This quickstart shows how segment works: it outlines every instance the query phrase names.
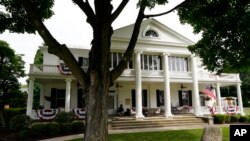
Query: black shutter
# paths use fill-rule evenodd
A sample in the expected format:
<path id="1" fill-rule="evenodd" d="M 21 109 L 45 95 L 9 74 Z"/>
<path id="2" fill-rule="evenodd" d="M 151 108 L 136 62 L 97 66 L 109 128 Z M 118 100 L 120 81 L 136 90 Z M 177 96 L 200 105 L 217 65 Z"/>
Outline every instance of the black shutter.
<path id="1" fill-rule="evenodd" d="M 178 92 L 179 96 L 179 106 L 183 106 L 182 97 L 182 91 L 179 90 Z"/>
<path id="2" fill-rule="evenodd" d="M 147 90 L 144 89 L 142 92 L 142 103 L 143 107 L 147 107 Z"/>
<path id="3" fill-rule="evenodd" d="M 78 89 L 78 93 L 77 102 L 77 106 L 78 108 L 82 108 L 83 104 L 82 103 L 83 97 L 82 99 L 83 93 L 82 89 Z"/>
<path id="4" fill-rule="evenodd" d="M 136 107 L 136 102 L 135 89 L 132 89 L 131 95 L 132 99 L 132 107 Z"/>
<path id="5" fill-rule="evenodd" d="M 188 90 L 189 100 L 189 106 L 192 106 L 192 91 L 190 90 Z"/>
<path id="6" fill-rule="evenodd" d="M 158 90 L 156 90 L 156 97 L 157 107 L 161 106 L 160 105 L 160 91 Z"/>
<path id="7" fill-rule="evenodd" d="M 51 108 L 56 108 L 56 99 L 57 89 L 55 88 L 51 88 Z"/>
<path id="8" fill-rule="evenodd" d="M 81 66 L 83 66 L 83 57 L 78 57 L 78 64 Z"/>

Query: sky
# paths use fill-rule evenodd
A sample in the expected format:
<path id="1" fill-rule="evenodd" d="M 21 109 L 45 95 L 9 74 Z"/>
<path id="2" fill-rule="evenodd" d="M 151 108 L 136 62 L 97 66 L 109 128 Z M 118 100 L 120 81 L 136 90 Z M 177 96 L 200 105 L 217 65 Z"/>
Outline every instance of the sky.
<path id="1" fill-rule="evenodd" d="M 92 38 L 92 30 L 90 26 L 86 22 L 86 17 L 77 5 L 73 4 L 71 0 L 55 0 L 55 4 L 53 8 L 54 16 L 48 20 L 44 21 L 46 26 L 54 37 L 56 39 L 62 44 L 66 44 L 72 47 L 90 48 L 90 42 Z M 21 54 L 25 55 L 21 58 L 25 61 L 25 73 L 28 74 L 30 66 L 34 61 L 35 54 L 38 48 L 44 43 L 41 37 L 37 34 L 22 34 L 10 33 L 7 31 L 0 35 L 0 40 L 6 41 L 10 46 L 17 54 Z M 192 27 L 186 24 L 184 25 L 180 24 L 179 19 L 177 12 L 172 12 L 170 14 L 154 18 L 161 22 L 165 25 L 193 41 L 196 42 L 202 37 L 199 35 L 194 35 Z M 136 8 L 136 0 L 130 0 L 129 2 L 121 14 L 112 25 L 114 29 L 116 29 L 134 23 L 139 9 Z M 164 6 L 158 6 L 151 10 L 147 10 L 145 14 L 151 14 L 155 13 L 164 12 L 172 8 L 184 0 L 169 0 L 169 3 Z M 19 79 L 19 83 L 26 84 L 27 76 Z M 115 9 L 121 0 L 113 0 L 114 8 Z"/>

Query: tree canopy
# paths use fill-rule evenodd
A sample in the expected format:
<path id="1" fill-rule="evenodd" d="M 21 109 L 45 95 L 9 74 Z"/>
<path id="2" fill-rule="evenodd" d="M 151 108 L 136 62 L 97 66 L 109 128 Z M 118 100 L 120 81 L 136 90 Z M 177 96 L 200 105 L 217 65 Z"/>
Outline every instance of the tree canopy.
<path id="1" fill-rule="evenodd" d="M 4 106 L 6 103 L 9 104 L 14 103 L 13 107 L 14 106 L 18 106 L 17 102 L 14 100 L 17 98 L 23 98 L 22 94 L 19 89 L 20 87 L 20 85 L 18 81 L 18 78 L 23 77 L 25 76 L 24 69 L 24 62 L 22 59 L 21 55 L 16 54 L 14 50 L 10 48 L 7 42 L 0 40 L 0 94 L 0 114 L 1 118 L 3 118 L 2 113 L 3 115 L 3 110 Z M 20 101 L 22 101 L 23 102 L 24 101 L 20 99 Z"/>
<path id="2" fill-rule="evenodd" d="M 198 33 L 202 32 L 202 39 L 194 45 L 189 47 L 189 50 L 197 55 L 202 58 L 204 66 L 211 71 L 216 71 L 219 73 L 225 71 L 231 70 L 235 71 L 241 69 L 241 71 L 249 71 L 250 57 L 250 23 L 250 0 L 189 0 L 181 6 L 178 10 L 178 14 L 182 23 L 187 23 L 191 24 L 194 28 L 194 32 Z"/>

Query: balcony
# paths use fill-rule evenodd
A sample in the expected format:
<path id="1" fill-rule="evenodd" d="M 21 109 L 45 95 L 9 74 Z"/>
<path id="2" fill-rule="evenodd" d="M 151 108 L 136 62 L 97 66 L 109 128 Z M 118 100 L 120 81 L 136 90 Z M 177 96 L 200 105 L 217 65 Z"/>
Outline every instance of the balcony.
<path id="1" fill-rule="evenodd" d="M 222 74 L 219 76 L 216 75 L 211 73 L 205 72 L 199 72 L 198 74 L 197 72 L 198 81 L 201 82 L 222 82 L 233 83 L 240 82 L 239 75 L 237 74 L 230 74 L 228 73 Z M 32 75 L 62 75 L 62 73 L 57 65 L 39 65 L 31 64 L 30 66 L 30 70 L 29 74 Z M 176 72 L 170 71 L 170 78 L 173 82 L 175 81 L 177 82 L 181 80 L 183 81 L 187 80 L 187 82 L 191 82 L 192 80 L 192 72 Z M 144 78 L 150 78 L 163 79 L 163 71 L 161 70 L 156 70 L 152 71 L 146 70 L 141 70 L 142 76 Z M 125 69 L 121 76 L 124 77 L 134 77 L 135 75 L 135 70 L 133 69 Z M 88 68 L 84 68 L 82 69 L 86 69 Z"/>

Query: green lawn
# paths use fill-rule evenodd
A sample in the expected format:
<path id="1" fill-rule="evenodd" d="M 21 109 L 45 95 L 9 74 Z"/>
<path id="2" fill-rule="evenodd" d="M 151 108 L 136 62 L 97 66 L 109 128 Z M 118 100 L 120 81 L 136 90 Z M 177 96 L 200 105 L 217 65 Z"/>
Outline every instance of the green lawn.
<path id="1" fill-rule="evenodd" d="M 246 115 L 250 115 L 250 107 L 244 107 L 244 111 Z"/>
<path id="2" fill-rule="evenodd" d="M 109 138 L 109 141 L 200 141 L 202 135 L 203 129 L 192 129 L 190 130 L 176 130 L 166 131 L 148 132 L 133 133 L 115 134 L 110 134 L 108 138 Z M 223 141 L 229 141 L 229 127 L 223 127 L 222 130 L 223 137 Z M 71 141 L 82 141 L 82 138 L 78 139 L 70 140 Z"/>

